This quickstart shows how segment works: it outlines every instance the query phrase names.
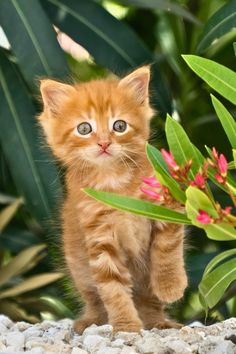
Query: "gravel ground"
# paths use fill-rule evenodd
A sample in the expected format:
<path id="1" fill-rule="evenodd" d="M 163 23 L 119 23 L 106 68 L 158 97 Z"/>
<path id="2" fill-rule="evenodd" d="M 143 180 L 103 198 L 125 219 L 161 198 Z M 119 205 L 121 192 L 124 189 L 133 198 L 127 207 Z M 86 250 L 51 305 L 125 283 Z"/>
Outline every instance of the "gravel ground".
<path id="1" fill-rule="evenodd" d="M 51 354 L 55 353 L 60 354 L 137 354 L 187 354 L 191 353 L 208 354 L 236 354 L 236 318 L 232 318 L 220 323 L 215 324 L 211 326 L 184 327 L 180 330 L 171 329 L 167 330 L 160 330 L 154 329 L 150 331 L 142 330 L 140 334 L 134 333 L 119 332 L 113 335 L 111 326 L 107 325 L 99 326 L 93 325 L 84 330 L 82 337 L 72 331 L 72 321 L 67 319 L 56 322 L 52 321 L 46 321 L 34 325 L 24 322 L 13 323 L 10 319 L 0 314 L 0 354 L 5 353 L 19 354 L 23 353 L 42 354 L 46 353 Z"/>

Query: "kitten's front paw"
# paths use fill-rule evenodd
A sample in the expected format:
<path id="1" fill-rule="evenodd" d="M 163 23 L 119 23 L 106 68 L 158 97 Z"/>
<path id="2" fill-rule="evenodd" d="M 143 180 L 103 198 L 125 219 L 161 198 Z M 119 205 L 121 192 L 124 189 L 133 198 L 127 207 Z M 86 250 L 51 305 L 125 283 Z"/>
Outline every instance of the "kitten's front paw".
<path id="1" fill-rule="evenodd" d="M 170 279 L 157 279 L 155 283 L 153 284 L 152 285 L 154 293 L 162 302 L 167 303 L 172 303 L 182 298 L 184 294 L 184 292 L 188 284 L 187 277 L 185 273 L 186 272 L 183 273 L 175 276 Z"/>
<path id="2" fill-rule="evenodd" d="M 122 322 L 114 323 L 113 326 L 113 331 L 114 333 L 119 332 L 139 332 L 143 327 L 143 326 L 140 320 L 136 322 Z"/>

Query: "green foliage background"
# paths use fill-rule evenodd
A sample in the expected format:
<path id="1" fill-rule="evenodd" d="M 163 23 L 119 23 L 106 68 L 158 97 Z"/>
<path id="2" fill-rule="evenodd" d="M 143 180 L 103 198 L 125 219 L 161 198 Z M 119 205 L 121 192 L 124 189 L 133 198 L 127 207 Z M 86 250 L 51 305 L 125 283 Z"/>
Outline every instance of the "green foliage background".
<path id="1" fill-rule="evenodd" d="M 227 138 L 223 134 L 209 98 L 209 87 L 192 72 L 181 57 L 181 54 L 196 54 L 213 60 L 233 69 L 235 62 L 233 43 L 236 37 L 236 1 L 210 0 L 182 0 L 177 1 L 153 0 L 131 0 L 109 1 L 77 0 L 0 0 L 0 24 L 3 28 L 11 46 L 10 51 L 0 47 L 0 200 L 2 211 L 0 215 L 0 267 L 5 268 L 24 249 L 43 243 L 49 245 L 50 257 L 42 248 L 36 250 L 40 255 L 35 263 L 29 256 L 30 266 L 12 274 L 0 290 L 0 312 L 5 310 L 7 300 L 12 318 L 22 318 L 34 321 L 44 318 L 55 318 L 71 316 L 77 306 L 67 290 L 68 282 L 62 281 L 48 285 L 38 282 L 38 287 L 28 288 L 1 303 L 1 292 L 14 287 L 33 276 L 43 273 L 51 273 L 56 259 L 57 271 L 62 262 L 57 251 L 60 237 L 58 229 L 53 226 L 51 220 L 57 219 L 61 193 L 61 173 L 49 152 L 42 144 L 35 117 L 41 109 L 37 99 L 38 93 L 37 82 L 40 77 L 51 77 L 68 81 L 70 77 L 74 76 L 81 80 L 104 76 L 111 72 L 119 75 L 143 64 L 152 63 L 152 103 L 159 113 L 152 121 L 152 143 L 157 146 L 166 146 L 164 127 L 166 112 L 178 118 L 193 143 L 203 152 L 205 144 L 210 147 L 214 146 L 229 157 Z M 204 318 L 204 313 L 197 296 L 197 287 L 206 265 L 211 258 L 229 246 L 226 242 L 217 243 L 206 238 L 202 232 L 193 228 L 187 234 L 189 247 L 186 260 L 190 281 L 190 286 L 183 301 L 170 309 L 175 317 L 186 322 Z M 58 44 L 52 23 L 87 49 L 93 58 L 93 62 L 77 62 L 62 51 Z M 229 301 L 225 298 L 211 314 L 211 318 L 225 318 L 229 316 L 236 316 L 236 302 L 234 297 Z M 231 113 L 235 113 L 232 104 L 225 100 L 224 104 Z M 16 196 L 22 196 L 24 200 L 23 207 L 18 203 L 16 208 Z M 218 190 L 217 198 L 224 203 L 223 197 Z M 6 210 L 6 204 L 13 208 Z"/>

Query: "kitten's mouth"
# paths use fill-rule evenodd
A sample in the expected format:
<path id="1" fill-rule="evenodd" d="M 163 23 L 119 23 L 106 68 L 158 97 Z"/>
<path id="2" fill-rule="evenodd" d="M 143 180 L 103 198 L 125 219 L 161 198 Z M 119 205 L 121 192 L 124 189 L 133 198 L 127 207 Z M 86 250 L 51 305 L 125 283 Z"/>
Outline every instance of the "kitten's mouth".
<path id="1" fill-rule="evenodd" d="M 98 156 L 112 156 L 112 154 L 106 150 L 101 150 L 100 152 L 99 150 Z"/>

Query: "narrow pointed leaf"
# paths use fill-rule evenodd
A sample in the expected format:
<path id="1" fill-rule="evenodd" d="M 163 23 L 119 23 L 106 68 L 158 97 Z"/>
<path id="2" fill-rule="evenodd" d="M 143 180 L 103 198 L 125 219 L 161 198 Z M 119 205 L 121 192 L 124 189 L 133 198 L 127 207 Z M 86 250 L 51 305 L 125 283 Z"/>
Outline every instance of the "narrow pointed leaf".
<path id="1" fill-rule="evenodd" d="M 118 209 L 132 213 L 138 215 L 144 216 L 148 218 L 158 220 L 176 223 L 186 224 L 190 224 L 190 222 L 186 216 L 187 215 L 166 208 L 161 206 L 156 205 L 150 202 L 145 201 L 124 196 L 106 192 L 98 191 L 87 188 L 83 190 L 84 192 L 95 199 L 106 204 Z"/>
<path id="2" fill-rule="evenodd" d="M 18 296 L 26 292 L 45 286 L 62 278 L 64 274 L 60 273 L 44 273 L 39 275 L 33 276 L 28 278 L 18 285 L 15 286 L 10 289 L 6 290 L 0 292 L 0 299 Z"/>
<path id="3" fill-rule="evenodd" d="M 218 117 L 230 142 L 232 147 L 236 149 L 236 121 L 224 106 L 217 98 L 212 95 L 211 94 L 212 102 Z"/>
<path id="4" fill-rule="evenodd" d="M 147 145 L 146 150 L 147 152 L 147 156 L 155 171 L 157 175 L 157 177 L 163 185 L 167 186 L 171 192 L 171 193 L 176 199 L 177 200 L 184 204 L 186 200 L 186 197 L 184 191 L 182 191 L 178 183 L 172 178 L 168 172 L 167 167 L 160 151 L 154 147 L 148 144 Z"/>
<path id="5" fill-rule="evenodd" d="M 65 78 L 69 73 L 64 54 L 57 41 L 56 36 L 51 23 L 49 21 L 38 0 L 29 1 L 27 0 L 0 0 L 0 22 L 4 30 L 11 45 L 12 50 L 17 58 L 17 61 L 29 86 L 35 89 L 37 83 L 36 81 L 39 77 L 46 76 Z"/>
<path id="6" fill-rule="evenodd" d="M 233 154 L 235 166 L 236 169 L 236 149 L 233 149 Z"/>
<path id="7" fill-rule="evenodd" d="M 209 308 L 213 308 L 219 301 L 222 297 L 224 293 L 232 282 L 236 280 L 236 258 L 230 260 L 219 266 L 211 272 L 206 275 L 202 280 L 199 286 L 199 290 L 201 294 Z"/>
<path id="8" fill-rule="evenodd" d="M 203 192 L 196 188 L 190 186 L 186 191 L 187 200 L 186 205 L 186 209 L 188 217 L 192 222 L 192 224 L 200 228 L 204 229 L 207 235 L 211 239 L 221 241 L 232 240 L 236 240 L 236 231 L 234 227 L 224 222 L 217 224 L 202 224 L 197 221 L 197 215 L 199 214 L 199 210 L 203 210 L 207 212 L 211 217 L 215 218 L 219 217 L 210 199 Z"/>
<path id="9" fill-rule="evenodd" d="M 226 67 L 211 60 L 192 55 L 182 55 L 183 58 L 191 69 L 203 80 L 216 91 L 234 104 L 236 104 L 236 73 Z"/>
<path id="10" fill-rule="evenodd" d="M 203 29 L 199 43 L 197 49 L 197 53 L 202 53 L 214 42 L 235 28 L 236 18 L 236 4 L 235 0 L 229 1 L 216 12 L 208 21 Z"/>
<path id="11" fill-rule="evenodd" d="M 8 264 L 1 268 L 0 275 L 0 285 L 2 285 L 9 281 L 11 278 L 15 276 L 20 275 L 27 265 L 32 262 L 32 261 L 38 254 L 44 250 L 46 246 L 44 245 L 37 245 L 29 248 L 21 252 L 11 260 Z"/>
<path id="12" fill-rule="evenodd" d="M 94 58 L 97 63 L 108 68 L 118 74 L 126 72 L 143 64 L 153 63 L 154 59 L 152 54 L 132 30 L 123 22 L 118 20 L 110 14 L 100 5 L 96 2 L 91 0 L 41 0 L 42 5 L 54 24 L 74 40 L 82 45 Z M 153 86 L 155 90 L 155 98 L 158 111 L 165 112 L 171 112 L 172 106 L 169 92 L 157 64 L 152 65 L 153 72 L 152 79 Z"/>
<path id="13" fill-rule="evenodd" d="M 0 127 L 0 142 L 12 176 L 20 194 L 23 195 L 27 207 L 42 225 L 46 225 L 56 201 L 59 194 L 60 196 L 60 184 L 58 178 L 58 173 L 54 163 L 52 161 L 51 154 L 44 148 L 40 145 L 40 135 L 36 120 L 36 111 L 18 71 L 16 66 L 10 62 L 8 58 L 0 50 Z"/>
<path id="14" fill-rule="evenodd" d="M 169 116 L 167 116 L 166 123 L 166 134 L 169 147 L 176 161 L 180 165 L 182 165 L 188 161 L 192 159 L 192 165 L 189 174 L 193 180 L 195 176 L 203 162 L 204 158 L 195 146 L 191 142 L 188 137 L 181 125 Z"/>
<path id="15" fill-rule="evenodd" d="M 11 220 L 17 211 L 20 206 L 23 202 L 23 200 L 22 198 L 18 198 L 8 206 L 1 210 L 0 215 L 0 234 L 3 230 Z"/>

